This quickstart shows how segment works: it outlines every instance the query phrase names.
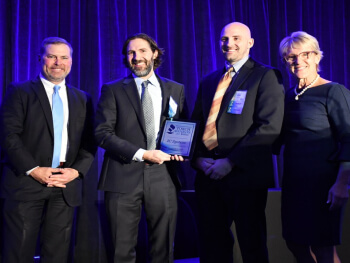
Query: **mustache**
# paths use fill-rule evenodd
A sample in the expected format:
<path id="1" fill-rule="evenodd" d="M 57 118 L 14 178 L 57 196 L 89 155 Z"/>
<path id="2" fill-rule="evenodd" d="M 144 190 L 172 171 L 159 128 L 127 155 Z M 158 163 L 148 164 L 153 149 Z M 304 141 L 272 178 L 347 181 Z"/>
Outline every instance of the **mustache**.
<path id="1" fill-rule="evenodd" d="M 130 62 L 134 65 L 135 65 L 141 62 L 144 62 L 147 66 L 147 63 L 148 65 L 147 60 L 143 59 L 145 60 L 138 60 L 134 59 Z"/>

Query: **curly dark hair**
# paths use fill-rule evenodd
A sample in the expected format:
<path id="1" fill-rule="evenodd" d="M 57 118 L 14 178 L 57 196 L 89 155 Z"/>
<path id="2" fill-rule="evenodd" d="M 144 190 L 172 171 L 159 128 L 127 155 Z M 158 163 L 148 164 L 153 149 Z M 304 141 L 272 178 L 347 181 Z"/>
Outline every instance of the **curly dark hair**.
<path id="1" fill-rule="evenodd" d="M 154 70 L 158 68 L 162 63 L 162 57 L 164 53 L 164 51 L 162 48 L 158 47 L 158 45 L 155 40 L 151 37 L 144 33 L 138 33 L 128 37 L 124 43 L 122 51 L 123 56 L 124 54 L 123 62 L 126 67 L 129 67 L 129 65 L 127 57 L 127 47 L 131 40 L 138 39 L 142 39 L 148 42 L 153 53 L 157 50 L 158 51 L 158 55 L 154 60 L 154 64 L 153 66 Z"/>

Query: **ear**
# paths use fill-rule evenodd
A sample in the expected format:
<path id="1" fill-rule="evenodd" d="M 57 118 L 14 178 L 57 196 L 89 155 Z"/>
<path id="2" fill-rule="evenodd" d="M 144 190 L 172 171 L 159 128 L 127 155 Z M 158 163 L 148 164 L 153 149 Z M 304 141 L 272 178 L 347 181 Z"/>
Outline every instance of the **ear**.
<path id="1" fill-rule="evenodd" d="M 156 59 L 158 56 L 158 50 L 155 50 L 154 54 L 153 52 L 153 59 Z"/>
<path id="2" fill-rule="evenodd" d="M 318 65 L 319 64 L 321 59 L 321 55 L 319 54 L 317 54 L 315 58 L 315 63 Z"/>
<path id="3" fill-rule="evenodd" d="M 250 38 L 249 42 L 248 40 L 249 48 L 252 48 L 254 44 L 254 39 L 252 38 Z"/>

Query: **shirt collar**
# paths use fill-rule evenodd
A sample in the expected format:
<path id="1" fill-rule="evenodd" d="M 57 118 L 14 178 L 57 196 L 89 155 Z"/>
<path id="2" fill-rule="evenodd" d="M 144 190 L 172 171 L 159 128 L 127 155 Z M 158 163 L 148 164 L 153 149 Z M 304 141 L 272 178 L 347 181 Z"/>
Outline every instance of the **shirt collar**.
<path id="1" fill-rule="evenodd" d="M 234 64 L 233 65 L 229 64 L 226 60 L 225 62 L 226 72 L 232 65 L 234 68 L 236 73 L 237 72 L 238 72 L 242 66 L 246 63 L 250 56 L 249 55 L 245 57 L 238 61 Z"/>
<path id="2" fill-rule="evenodd" d="M 65 84 L 65 79 L 60 83 L 59 84 L 55 84 L 49 81 L 45 78 L 44 77 L 41 72 L 39 75 L 39 76 L 44 86 L 44 87 L 51 88 L 51 89 L 56 85 L 60 86 L 62 88 L 60 89 L 65 89 L 66 85 Z"/>
<path id="3" fill-rule="evenodd" d="M 147 80 L 149 81 L 150 85 L 151 83 L 155 87 L 158 82 L 158 80 L 154 72 L 153 73 Z M 137 85 L 137 86 L 141 86 L 141 85 L 145 80 L 146 82 L 146 80 L 136 76 L 133 72 L 132 75 Z"/>

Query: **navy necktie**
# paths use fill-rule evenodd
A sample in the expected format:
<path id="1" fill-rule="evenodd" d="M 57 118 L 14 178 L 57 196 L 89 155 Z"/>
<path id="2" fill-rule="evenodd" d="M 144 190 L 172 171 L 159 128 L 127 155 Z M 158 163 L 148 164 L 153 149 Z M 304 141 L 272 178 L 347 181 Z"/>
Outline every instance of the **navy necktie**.
<path id="1" fill-rule="evenodd" d="M 54 92 L 52 98 L 52 115 L 53 119 L 54 135 L 54 150 L 52 162 L 52 167 L 54 168 L 59 166 L 60 164 L 60 158 L 62 139 L 63 121 L 64 119 L 63 104 L 58 92 L 60 88 L 60 86 L 56 85 L 54 87 Z"/>

